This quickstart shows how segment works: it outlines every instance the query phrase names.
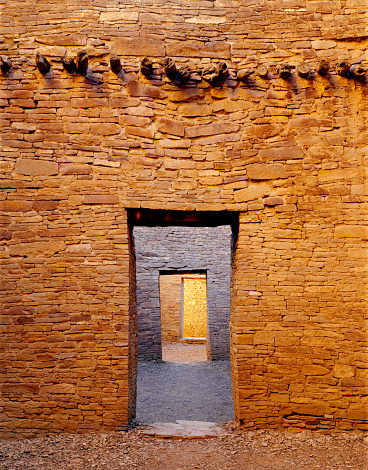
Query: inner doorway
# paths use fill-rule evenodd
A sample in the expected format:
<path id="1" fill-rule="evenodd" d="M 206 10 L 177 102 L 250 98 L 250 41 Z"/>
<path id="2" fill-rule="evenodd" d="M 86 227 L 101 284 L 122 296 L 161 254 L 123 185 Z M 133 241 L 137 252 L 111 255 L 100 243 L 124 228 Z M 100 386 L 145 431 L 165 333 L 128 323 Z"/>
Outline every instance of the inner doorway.
<path id="1" fill-rule="evenodd" d="M 232 246 L 236 237 L 238 220 L 238 215 L 233 213 L 203 213 L 135 210 L 128 212 L 130 225 L 133 230 L 136 264 L 139 358 L 137 405 L 137 422 L 149 423 L 160 421 L 172 422 L 176 420 L 189 420 L 222 422 L 232 420 L 234 416 L 230 360 L 230 282 Z M 207 307 L 206 332 L 196 333 L 192 325 L 186 325 L 184 311 L 183 292 L 180 299 L 179 329 L 175 327 L 181 342 L 204 342 L 206 349 L 205 361 L 166 361 L 163 355 L 163 348 L 165 332 L 162 327 L 160 285 L 160 277 L 165 274 L 190 275 L 188 281 L 192 281 L 191 276 L 199 274 L 207 289 Z M 218 255 L 226 251 L 227 275 L 222 261 L 218 262 Z M 206 261 L 210 265 L 204 265 L 198 254 L 199 246 L 204 249 Z M 193 248 L 188 251 L 185 240 L 190 240 Z M 173 251 L 171 242 L 177 242 L 177 248 Z M 182 276 L 181 285 L 183 291 L 186 283 Z"/>
<path id="2" fill-rule="evenodd" d="M 160 300 L 162 355 L 162 360 L 170 362 L 199 362 L 208 360 L 210 355 L 207 346 L 207 272 L 192 271 L 179 273 L 175 272 L 160 271 Z"/>

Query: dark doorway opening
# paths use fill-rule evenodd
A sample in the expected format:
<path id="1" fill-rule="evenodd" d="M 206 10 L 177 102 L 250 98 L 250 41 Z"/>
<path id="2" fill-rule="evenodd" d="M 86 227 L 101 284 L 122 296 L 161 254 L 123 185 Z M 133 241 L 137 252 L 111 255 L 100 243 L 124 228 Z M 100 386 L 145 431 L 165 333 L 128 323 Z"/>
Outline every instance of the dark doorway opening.
<path id="1" fill-rule="evenodd" d="M 225 212 L 197 212 L 133 210 L 128 210 L 128 219 L 134 239 L 136 263 L 139 359 L 138 377 L 137 418 L 138 422 L 150 423 L 160 421 L 190 420 L 222 422 L 232 420 L 234 416 L 230 360 L 230 284 L 232 251 L 238 232 L 238 214 Z M 165 276 L 180 276 L 181 290 L 178 338 L 182 342 L 204 342 L 206 348 L 205 361 L 166 361 L 162 349 L 165 333 L 162 322 L 160 281 Z M 205 321 L 206 331 L 198 336 L 185 323 L 183 292 L 185 274 L 189 285 L 195 277 L 206 287 L 207 317 Z M 218 262 L 218 255 L 225 251 L 228 262 Z M 207 266 L 197 253 L 202 247 Z M 186 242 L 192 243 L 192 251 L 185 251 Z M 224 277 L 224 265 L 227 263 L 227 273 Z M 173 241 L 177 243 L 178 249 L 173 249 Z"/>

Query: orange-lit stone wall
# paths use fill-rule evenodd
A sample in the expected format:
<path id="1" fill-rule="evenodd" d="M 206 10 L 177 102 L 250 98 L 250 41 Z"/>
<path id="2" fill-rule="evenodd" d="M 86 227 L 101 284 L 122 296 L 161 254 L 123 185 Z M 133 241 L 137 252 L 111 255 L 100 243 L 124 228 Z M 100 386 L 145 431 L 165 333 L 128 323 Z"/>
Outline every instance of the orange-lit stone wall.
<path id="1" fill-rule="evenodd" d="M 0 0 L 0 53 L 13 61 L 11 73 L 0 73 L 0 204 L 1 420 L 3 437 L 30 436 L 63 431 L 78 432 L 125 429 L 134 411 L 136 339 L 134 256 L 126 214 L 128 208 L 198 211 L 240 211 L 240 227 L 234 254 L 232 294 L 232 362 L 236 419 L 248 427 L 287 427 L 367 430 L 367 248 L 368 144 L 367 135 L 368 91 L 366 82 L 336 73 L 342 60 L 368 67 L 366 0 L 203 0 L 184 4 L 178 0 L 141 2 L 76 0 Z M 165 56 L 191 68 L 191 79 L 181 88 L 164 76 L 162 66 Z M 87 49 L 91 63 L 87 77 L 64 72 L 61 61 L 65 54 L 74 58 L 80 49 Z M 226 60 L 231 74 L 221 86 L 212 87 L 199 75 L 204 66 L 218 63 Z M 43 76 L 34 65 L 37 50 L 51 62 L 51 71 Z M 150 79 L 140 74 L 139 63 L 145 55 L 152 59 L 155 68 Z M 111 55 L 120 55 L 124 71 L 118 76 L 108 68 Z M 276 70 L 284 61 L 292 65 L 290 77 L 282 79 Z M 329 61 L 331 70 L 323 76 L 315 72 L 321 59 Z M 305 61 L 312 70 L 307 78 L 300 78 L 297 67 Z M 238 71 L 249 68 L 255 70 L 244 82 L 237 79 Z M 267 65 L 269 74 L 263 79 L 257 72 L 258 65 Z"/>
<path id="2" fill-rule="evenodd" d="M 207 324 L 207 288 L 206 284 L 207 282 L 205 276 L 200 277 L 185 277 L 183 280 L 183 298 L 184 302 L 183 323 L 183 337 L 202 338 L 206 338 Z"/>

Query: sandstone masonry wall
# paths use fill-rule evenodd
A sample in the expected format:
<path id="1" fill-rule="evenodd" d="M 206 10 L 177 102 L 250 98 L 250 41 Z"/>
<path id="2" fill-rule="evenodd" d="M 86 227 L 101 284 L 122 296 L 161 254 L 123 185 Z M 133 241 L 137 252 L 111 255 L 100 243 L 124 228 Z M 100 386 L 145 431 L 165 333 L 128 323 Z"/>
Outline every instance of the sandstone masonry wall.
<path id="1" fill-rule="evenodd" d="M 231 297 L 231 346 L 236 420 L 249 427 L 288 427 L 331 429 L 367 429 L 367 198 L 368 194 L 367 83 L 337 74 L 336 65 L 344 60 L 367 67 L 367 23 L 366 0 L 202 0 L 183 4 L 180 0 L 131 2 L 80 0 L 0 0 L 0 53 L 13 60 L 10 74 L 0 73 L 0 208 L 1 416 L 3 436 L 33 436 L 51 432 L 125 429 L 134 411 L 136 340 L 134 253 L 125 210 L 137 208 L 196 211 L 240 211 L 240 226 L 234 258 Z M 163 58 L 172 57 L 178 65 L 189 65 L 193 73 L 187 85 L 179 88 L 163 75 Z M 226 61 L 231 72 L 223 86 L 212 87 L 199 77 L 203 66 Z M 86 77 L 64 71 L 61 60 L 65 53 L 73 57 L 83 48 L 90 56 L 90 69 Z M 254 72 L 244 83 L 235 79 L 238 70 L 268 65 L 266 79 Z M 43 76 L 34 65 L 36 51 L 50 60 L 51 72 Z M 146 79 L 138 70 L 144 55 L 154 60 L 154 74 Z M 124 70 L 118 77 L 108 66 L 112 54 L 119 54 Z M 293 67 L 289 79 L 279 78 L 277 67 L 285 61 Z M 313 70 L 306 79 L 298 75 L 296 66 L 305 61 Z M 332 64 L 325 77 L 315 72 L 321 58 Z"/>

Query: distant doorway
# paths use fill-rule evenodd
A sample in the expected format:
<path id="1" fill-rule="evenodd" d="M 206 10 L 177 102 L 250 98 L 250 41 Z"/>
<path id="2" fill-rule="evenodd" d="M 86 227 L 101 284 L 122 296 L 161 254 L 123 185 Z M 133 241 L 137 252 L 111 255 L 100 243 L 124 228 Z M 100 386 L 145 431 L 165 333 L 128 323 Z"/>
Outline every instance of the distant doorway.
<path id="1" fill-rule="evenodd" d="M 161 324 L 162 357 L 163 361 L 176 362 L 184 362 L 205 361 L 210 359 L 210 352 L 207 346 L 208 329 L 207 316 L 207 277 L 206 272 L 193 271 L 182 273 L 162 271 L 160 275 L 160 302 Z"/>
<path id="2" fill-rule="evenodd" d="M 196 275 L 185 275 L 182 279 L 182 303 L 181 326 L 181 339 L 186 340 L 197 341 L 206 340 L 207 334 L 207 294 L 206 275 Z"/>

